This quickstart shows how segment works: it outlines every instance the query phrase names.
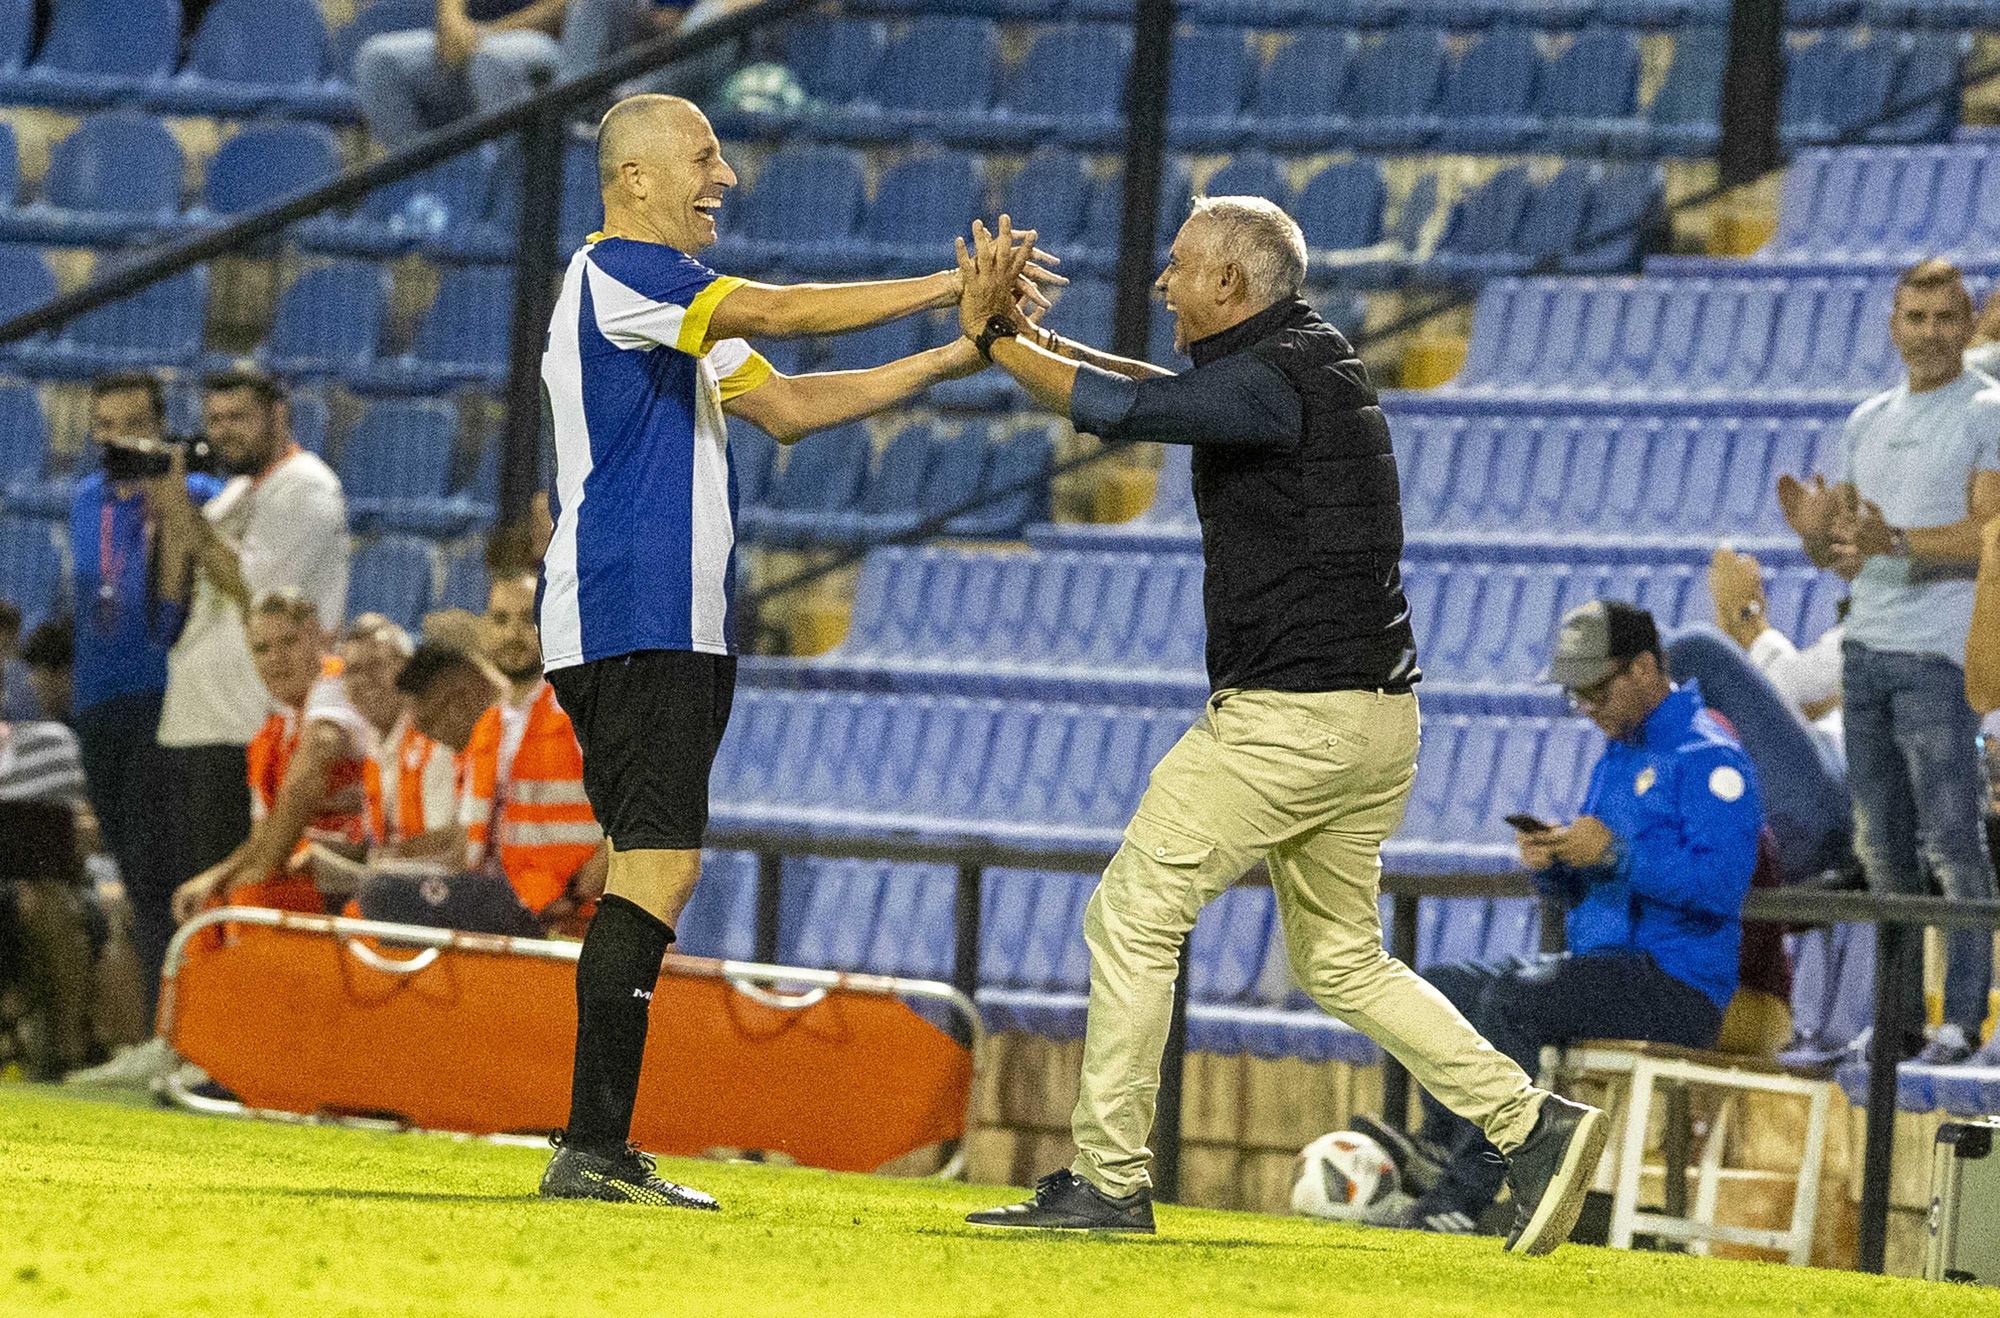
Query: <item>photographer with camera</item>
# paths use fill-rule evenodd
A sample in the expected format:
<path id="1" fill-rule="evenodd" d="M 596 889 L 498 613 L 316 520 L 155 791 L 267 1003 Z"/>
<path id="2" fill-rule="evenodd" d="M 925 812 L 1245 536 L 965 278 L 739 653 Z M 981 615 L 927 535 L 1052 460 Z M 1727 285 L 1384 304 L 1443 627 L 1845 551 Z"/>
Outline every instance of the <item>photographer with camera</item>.
<path id="1" fill-rule="evenodd" d="M 168 655 L 166 689 L 158 731 L 166 799 L 155 804 L 169 821 L 162 894 L 218 864 L 246 839 L 251 827 L 245 748 L 263 725 L 272 704 L 253 662 L 245 622 L 253 599 L 291 591 L 309 603 L 329 633 L 343 622 L 348 578 L 349 547 L 344 500 L 338 479 L 326 464 L 291 440 L 286 392 L 277 380 L 250 363 L 205 379 L 202 423 L 215 460 L 231 477 L 214 499 L 199 507 L 180 478 L 188 455 L 180 445 L 169 449 L 169 476 L 147 485 L 148 506 L 161 529 L 162 583 L 190 582 L 187 618 Z"/>
<path id="2" fill-rule="evenodd" d="M 164 776 L 155 744 L 168 677 L 168 654 L 185 622 L 190 582 L 183 562 L 166 571 L 171 558 L 157 487 L 171 478 L 163 385 L 150 373 L 100 377 L 91 387 L 90 431 L 101 465 L 78 481 L 67 524 L 73 598 L 73 719 L 91 799 L 109 850 L 116 859 L 132 907 L 133 933 L 150 1020 L 162 960 L 173 929 L 169 905 L 176 879 L 162 866 L 166 818 L 159 797 Z M 179 499 L 191 508 L 204 506 L 224 488 L 221 479 L 189 472 L 178 477 Z"/>

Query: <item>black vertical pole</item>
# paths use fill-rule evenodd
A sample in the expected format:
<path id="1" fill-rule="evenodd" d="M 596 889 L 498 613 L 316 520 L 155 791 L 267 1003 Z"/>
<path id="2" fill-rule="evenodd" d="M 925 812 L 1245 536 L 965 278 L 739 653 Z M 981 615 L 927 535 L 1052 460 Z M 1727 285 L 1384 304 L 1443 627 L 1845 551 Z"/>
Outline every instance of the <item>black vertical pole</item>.
<path id="1" fill-rule="evenodd" d="M 1391 896 L 1390 954 L 1405 965 L 1414 968 L 1417 952 L 1418 897 L 1408 893 L 1397 893 Z M 1385 1053 L 1383 1063 L 1383 1119 L 1392 1129 L 1403 1129 L 1408 1119 L 1410 1078 L 1406 1069 L 1393 1057 Z"/>
<path id="2" fill-rule="evenodd" d="M 1718 161 L 1721 184 L 1729 187 L 1754 180 L 1780 165 L 1779 110 L 1785 67 L 1783 55 L 1784 0 L 1735 0 L 1732 9 L 1727 60 L 1721 92 Z"/>
<path id="3" fill-rule="evenodd" d="M 958 867 L 954 911 L 954 954 L 952 984 L 969 999 L 974 998 L 978 987 L 983 875 L 983 865 L 963 861 Z"/>
<path id="4" fill-rule="evenodd" d="M 1153 1143 L 1154 1162 L 1153 1175 L 1155 1197 L 1164 1202 L 1179 1202 L 1180 1192 L 1182 1103 L 1186 1046 L 1186 1016 L 1191 984 L 1189 943 L 1184 941 L 1179 960 L 1168 1037 L 1163 1056 Z"/>
<path id="5" fill-rule="evenodd" d="M 558 199 L 561 195 L 563 124 L 559 115 L 544 111 L 522 133 L 522 166 L 509 354 L 506 419 L 499 473 L 499 519 L 504 526 L 522 519 L 539 484 L 543 417 L 540 363 L 553 304 L 552 286 L 556 260 Z"/>
<path id="6" fill-rule="evenodd" d="M 1910 952 L 1921 947 L 1921 929 L 1886 921 L 1878 926 L 1874 1027 L 1869 1057 L 1865 1148 L 1856 1267 L 1865 1272 L 1881 1273 L 1884 1269 L 1893 1153 L 1897 1090 L 1897 1069 L 1905 1035 L 1918 1025 L 1906 1018 L 1909 999 L 1907 975 L 1920 972 L 1920 960 Z"/>
<path id="7" fill-rule="evenodd" d="M 1152 292 L 1159 235 L 1156 231 L 1165 146 L 1165 125 L 1176 0 L 1137 0 L 1134 21 L 1134 52 L 1127 85 L 1122 224 L 1115 285 L 1114 350 L 1122 355 L 1143 360 L 1149 336 Z"/>
<path id="8" fill-rule="evenodd" d="M 782 857 L 776 852 L 761 851 L 757 854 L 758 872 L 755 906 L 754 959 L 767 964 L 776 962 L 779 941 L 782 886 Z"/>

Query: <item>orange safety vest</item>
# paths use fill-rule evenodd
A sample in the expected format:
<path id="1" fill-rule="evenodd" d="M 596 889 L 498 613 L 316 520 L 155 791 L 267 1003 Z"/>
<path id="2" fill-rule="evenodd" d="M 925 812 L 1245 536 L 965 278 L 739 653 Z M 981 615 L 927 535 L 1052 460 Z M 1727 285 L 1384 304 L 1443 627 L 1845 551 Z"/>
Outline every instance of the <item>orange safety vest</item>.
<path id="1" fill-rule="evenodd" d="M 464 755 L 464 783 L 460 819 L 468 831 L 468 865 L 476 869 L 490 860 L 492 839 L 489 835 L 497 813 L 499 828 L 497 859 L 524 906 L 537 913 L 559 897 L 573 874 L 595 853 L 603 838 L 584 791 L 582 754 L 569 717 L 559 706 L 552 688 L 544 681 L 535 694 L 508 782 L 497 781 L 503 728 L 500 706 L 489 708 L 474 729 Z"/>
<path id="2" fill-rule="evenodd" d="M 448 819 L 429 819 L 426 809 L 425 788 L 435 756 L 452 757 L 451 750 L 420 732 L 406 717 L 391 732 L 401 734 L 385 740 L 365 762 L 364 775 L 370 833 L 378 846 L 404 842 L 452 822 Z M 394 766 L 394 798 L 384 796 L 385 766 Z M 462 765 L 456 765 L 454 777 L 462 787 Z"/>
<path id="3" fill-rule="evenodd" d="M 297 751 L 304 724 L 301 709 L 285 708 L 272 713 L 245 750 L 253 820 L 262 821 L 274 806 L 285 776 Z M 322 913 L 325 905 L 311 879 L 280 869 L 255 882 L 239 885 L 222 897 L 229 903 Z M 293 854 L 315 841 L 349 847 L 364 845 L 369 834 L 365 809 L 325 809 L 310 821 Z M 325 792 L 327 797 L 351 796 L 364 782 L 366 758 L 350 756 L 336 761 L 329 771 Z M 322 664 L 321 681 L 338 680 L 342 670 L 338 657 L 326 657 Z"/>

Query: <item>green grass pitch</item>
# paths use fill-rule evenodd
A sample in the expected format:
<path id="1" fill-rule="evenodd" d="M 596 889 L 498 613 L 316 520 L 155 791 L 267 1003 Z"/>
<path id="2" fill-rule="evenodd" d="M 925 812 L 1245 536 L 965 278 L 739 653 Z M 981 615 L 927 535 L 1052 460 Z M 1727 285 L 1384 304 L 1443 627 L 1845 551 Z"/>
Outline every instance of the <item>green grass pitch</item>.
<path id="1" fill-rule="evenodd" d="M 544 1152 L 446 1139 L 198 1118 L 9 1084 L 0 1100 L 0 1314 L 208 1314 L 891 1315 L 1346 1315 L 1733 1315 L 1894 1313 L 1938 1318 L 2000 1311 L 1994 1293 L 1821 1271 L 1571 1247 L 1540 1261 L 1503 1256 L 1496 1240 L 1451 1239 L 1238 1213 L 1164 1208 L 1157 1238 L 1086 1239 L 980 1232 L 961 1223 L 962 1213 L 1016 1197 L 1001 1189 L 738 1165 L 663 1163 L 662 1172 L 715 1192 L 725 1211 L 714 1215 L 603 1204 L 544 1204 L 531 1197 Z"/>

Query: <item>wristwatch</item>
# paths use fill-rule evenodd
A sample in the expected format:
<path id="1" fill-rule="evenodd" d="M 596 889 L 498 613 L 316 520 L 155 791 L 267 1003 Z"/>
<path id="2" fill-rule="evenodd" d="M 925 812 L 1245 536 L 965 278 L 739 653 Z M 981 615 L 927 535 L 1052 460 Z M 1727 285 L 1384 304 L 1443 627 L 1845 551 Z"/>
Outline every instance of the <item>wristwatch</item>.
<path id="1" fill-rule="evenodd" d="M 1898 527 L 1889 527 L 1889 555 L 1900 559 L 1910 557 L 1909 535 L 1905 529 Z"/>
<path id="2" fill-rule="evenodd" d="M 979 335 L 974 338 L 975 347 L 983 359 L 991 363 L 993 345 L 998 339 L 1014 337 L 1019 330 L 1012 318 L 1003 314 L 995 314 L 988 319 Z"/>

